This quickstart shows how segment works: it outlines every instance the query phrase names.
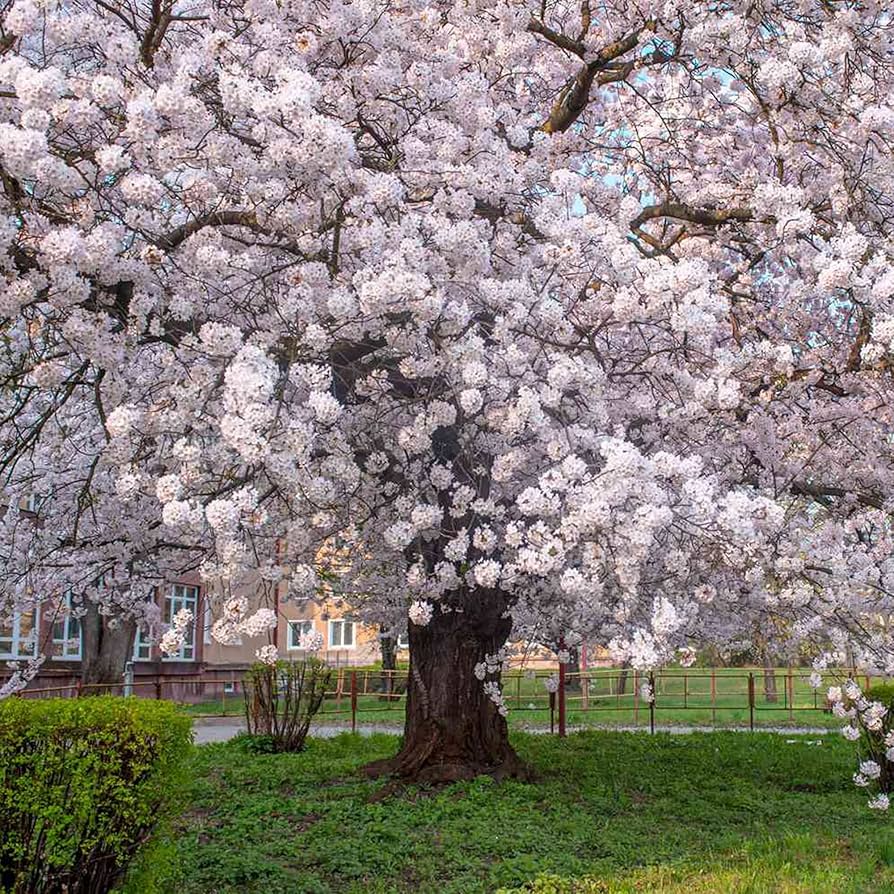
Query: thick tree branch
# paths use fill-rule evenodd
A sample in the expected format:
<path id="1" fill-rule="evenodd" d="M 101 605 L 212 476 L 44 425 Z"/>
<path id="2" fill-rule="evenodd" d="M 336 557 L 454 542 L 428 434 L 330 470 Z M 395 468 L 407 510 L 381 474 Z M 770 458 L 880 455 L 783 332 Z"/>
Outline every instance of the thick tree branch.
<path id="1" fill-rule="evenodd" d="M 664 202 L 658 204 L 647 206 L 630 222 L 630 228 L 635 231 L 639 230 L 645 222 L 658 218 L 667 217 L 699 224 L 705 226 L 719 226 L 732 221 L 747 222 L 755 219 L 754 212 L 748 207 L 738 207 L 727 209 L 719 209 L 697 208 L 688 204 L 673 202 Z"/>
<path id="2" fill-rule="evenodd" d="M 870 311 L 864 308 L 861 312 L 860 322 L 856 338 L 850 350 L 846 366 L 847 372 L 855 372 L 860 369 L 862 361 L 862 351 L 870 339 L 872 328 L 872 315 Z"/>
<path id="3" fill-rule="evenodd" d="M 172 0 L 152 0 L 152 15 L 150 23 L 143 37 L 140 49 L 140 57 L 146 68 L 151 69 L 154 65 L 154 59 L 172 19 Z"/>
<path id="4" fill-rule="evenodd" d="M 207 227 L 234 226 L 243 227 L 253 232 L 273 238 L 279 238 L 280 234 L 259 222 L 256 213 L 250 210 L 232 210 L 228 211 L 215 211 L 196 218 L 164 235 L 146 238 L 155 246 L 165 251 L 172 251 L 179 247 L 189 238 Z M 275 247 L 306 260 L 314 260 L 327 261 L 329 252 L 323 251 L 309 257 L 296 243 L 289 241 L 279 241 Z"/>
<path id="5" fill-rule="evenodd" d="M 619 58 L 637 48 L 644 31 L 655 31 L 655 23 L 649 20 L 643 27 L 603 47 L 592 60 L 585 63 L 561 90 L 547 120 L 542 126 L 542 130 L 548 133 L 564 132 L 578 119 L 588 104 L 590 91 L 594 83 L 600 86 L 625 80 L 636 68 L 667 63 L 679 57 L 682 45 L 683 27 L 682 21 L 674 39 L 673 48 L 668 50 L 657 47 L 650 53 L 621 62 Z M 583 0 L 581 7 L 581 29 L 579 37 L 575 39 L 549 28 L 542 20 L 532 19 L 528 25 L 528 31 L 541 35 L 554 45 L 583 59 L 586 55 L 585 37 L 589 30 L 591 20 L 588 0 Z"/>
<path id="6" fill-rule="evenodd" d="M 590 29 L 592 20 L 591 15 L 590 0 L 581 0 L 581 4 L 580 8 L 581 12 L 581 28 L 577 39 L 580 43 L 585 39 Z"/>
<path id="7" fill-rule="evenodd" d="M 544 37 L 551 43 L 560 48 L 572 53 L 583 60 L 586 48 L 581 39 L 576 40 L 567 36 L 548 27 L 543 21 L 533 18 L 529 22 L 527 28 L 529 32 L 538 34 Z"/>
<path id="8" fill-rule="evenodd" d="M 846 488 L 803 481 L 793 481 L 789 487 L 790 492 L 796 495 L 820 499 L 827 497 L 842 498 L 848 496 L 854 497 L 861 505 L 877 509 L 884 509 L 884 500 L 879 494 L 854 491 Z"/>

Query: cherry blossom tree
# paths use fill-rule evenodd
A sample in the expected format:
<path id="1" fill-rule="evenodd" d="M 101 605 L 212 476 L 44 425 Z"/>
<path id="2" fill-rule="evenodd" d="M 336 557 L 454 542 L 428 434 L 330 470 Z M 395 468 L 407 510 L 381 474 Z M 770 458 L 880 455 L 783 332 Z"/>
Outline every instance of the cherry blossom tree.
<path id="1" fill-rule="evenodd" d="M 247 581 L 286 582 L 292 598 L 312 598 L 320 584 L 316 558 L 324 545 L 346 557 L 338 585 L 372 623 L 409 630 L 412 658 L 402 752 L 377 769 L 424 781 L 525 773 L 509 744 L 499 678 L 509 638 L 608 643 L 620 661 L 648 668 L 689 647 L 752 638 L 782 653 L 810 647 L 821 665 L 849 647 L 863 664 L 891 671 L 891 357 L 894 350 L 892 23 L 883 3 L 803 0 L 722 3 L 329 0 L 19 0 L 5 4 L 0 42 L 0 175 L 3 191 L 2 467 L 9 508 L 2 523 L 2 601 L 7 612 L 78 591 L 111 624 L 155 624 L 145 598 L 154 582 L 197 568 L 221 599 L 215 636 L 266 628 L 271 614 L 250 617 L 237 589 Z M 43 497 L 36 520 L 18 507 L 33 492 Z"/>

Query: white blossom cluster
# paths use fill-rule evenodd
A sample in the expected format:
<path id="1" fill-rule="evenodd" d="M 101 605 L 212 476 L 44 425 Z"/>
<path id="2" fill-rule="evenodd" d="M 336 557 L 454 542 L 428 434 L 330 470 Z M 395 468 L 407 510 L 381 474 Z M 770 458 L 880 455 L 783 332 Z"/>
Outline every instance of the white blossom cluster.
<path id="1" fill-rule="evenodd" d="M 311 652 L 316 652 L 323 648 L 324 640 L 322 634 L 317 631 L 310 631 L 302 635 L 299 645 L 301 649 Z"/>
<path id="2" fill-rule="evenodd" d="M 508 708 L 505 702 L 500 682 L 491 680 L 483 683 L 485 695 L 493 702 L 500 716 L 505 717 L 508 715 Z"/>
<path id="3" fill-rule="evenodd" d="M 411 604 L 408 613 L 409 618 L 412 623 L 423 628 L 431 622 L 434 612 L 434 606 L 429 602 L 421 601 L 417 600 Z"/>
<path id="4" fill-rule="evenodd" d="M 278 651 L 276 645 L 268 644 L 258 649 L 255 654 L 258 661 L 269 666 L 275 666 L 278 660 Z"/>
<path id="5" fill-rule="evenodd" d="M 849 722 L 842 728 L 842 735 L 849 741 L 858 743 L 862 755 L 857 771 L 853 776 L 854 784 L 858 787 L 874 791 L 868 802 L 870 808 L 886 812 L 890 805 L 891 788 L 894 783 L 894 719 L 888 706 L 878 701 L 867 698 L 855 680 L 849 679 L 841 686 L 831 686 L 826 694 L 834 715 Z"/>
<path id="6" fill-rule="evenodd" d="M 168 656 L 177 654 L 181 648 L 194 619 L 193 612 L 185 608 L 179 610 L 173 617 L 169 627 L 162 636 L 159 642 L 159 647 L 163 654 Z"/>
<path id="7" fill-rule="evenodd" d="M 476 678 L 483 681 L 490 677 L 498 677 L 505 668 L 508 668 L 509 658 L 509 650 L 505 647 L 495 654 L 484 656 L 484 660 L 475 665 L 474 670 L 474 674 Z"/>

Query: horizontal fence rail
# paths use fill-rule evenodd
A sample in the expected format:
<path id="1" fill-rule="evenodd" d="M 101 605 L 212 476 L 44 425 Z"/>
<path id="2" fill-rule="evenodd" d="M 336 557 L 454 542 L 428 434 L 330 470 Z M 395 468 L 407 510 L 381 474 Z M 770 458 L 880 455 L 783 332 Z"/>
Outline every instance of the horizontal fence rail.
<path id="1" fill-rule="evenodd" d="M 602 668 L 571 672 L 560 667 L 531 670 L 511 669 L 502 675 L 503 697 L 513 724 L 556 729 L 563 735 L 567 727 L 606 726 L 630 727 L 695 726 L 757 729 L 778 726 L 831 727 L 839 725 L 826 700 L 826 689 L 854 676 L 864 690 L 870 688 L 873 678 L 844 669 L 824 671 L 822 687 L 809 687 L 810 668 L 668 668 L 649 673 L 620 668 Z M 72 697 L 99 693 L 174 700 L 195 716 L 243 716 L 245 709 L 242 669 L 206 669 L 200 674 L 138 674 L 119 683 L 82 684 L 72 676 L 56 685 L 31 685 L 19 694 L 20 698 Z M 361 668 L 333 667 L 331 688 L 327 690 L 315 723 L 356 727 L 365 724 L 396 726 L 403 723 L 408 674 L 406 670 L 389 671 Z M 644 698 L 643 684 L 649 684 L 654 698 Z"/>

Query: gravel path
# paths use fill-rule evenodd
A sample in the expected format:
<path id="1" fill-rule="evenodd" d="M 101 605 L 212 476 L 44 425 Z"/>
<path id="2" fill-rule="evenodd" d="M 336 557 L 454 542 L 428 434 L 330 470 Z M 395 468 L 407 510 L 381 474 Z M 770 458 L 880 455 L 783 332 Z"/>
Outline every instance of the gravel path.
<path id="1" fill-rule="evenodd" d="M 205 744 L 226 741 L 245 730 L 244 722 L 236 718 L 223 717 L 219 718 L 197 718 L 194 722 L 195 740 L 196 744 Z M 657 725 L 655 731 L 676 734 L 687 734 L 716 731 L 751 732 L 748 727 L 724 727 L 720 728 L 706 727 Z M 837 730 L 805 727 L 762 727 L 755 731 L 780 734 L 830 736 L 837 734 Z M 399 735 L 403 732 L 402 728 L 391 725 L 375 724 L 363 724 L 357 728 L 360 735 L 367 736 L 379 733 Z M 320 738 L 330 738 L 349 731 L 351 727 L 344 725 L 325 725 L 312 727 L 311 735 Z M 589 726 L 587 727 L 569 727 L 568 732 L 595 730 L 648 733 L 648 728 L 617 726 Z M 539 734 L 548 734 L 548 729 L 541 727 L 530 727 L 521 731 Z"/>
<path id="2" fill-rule="evenodd" d="M 240 720 L 232 718 L 197 718 L 193 725 L 195 736 L 194 740 L 196 744 L 205 744 L 226 741 L 245 731 L 245 724 Z M 350 726 L 327 725 L 311 727 L 311 736 L 319 738 L 330 738 L 350 731 Z M 366 736 L 381 733 L 398 735 L 403 732 L 402 728 L 384 725 L 367 724 L 358 727 L 358 734 Z"/>

